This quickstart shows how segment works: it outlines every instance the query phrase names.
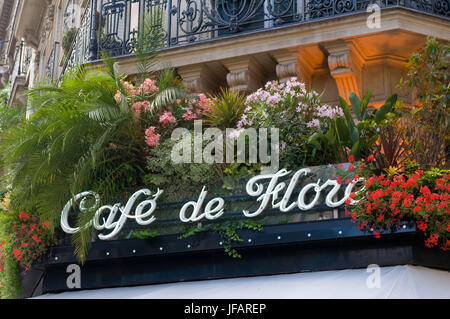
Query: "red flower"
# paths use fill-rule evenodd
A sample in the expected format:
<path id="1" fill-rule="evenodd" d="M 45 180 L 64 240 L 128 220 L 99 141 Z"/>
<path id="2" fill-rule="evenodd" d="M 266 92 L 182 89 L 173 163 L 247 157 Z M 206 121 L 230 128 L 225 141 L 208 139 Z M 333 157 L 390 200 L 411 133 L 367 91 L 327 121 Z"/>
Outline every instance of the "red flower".
<path id="1" fill-rule="evenodd" d="M 21 251 L 19 249 L 15 248 L 13 249 L 13 253 L 16 258 L 20 257 L 21 253 Z"/>
<path id="2" fill-rule="evenodd" d="M 348 168 L 348 171 L 353 172 L 354 168 L 353 164 L 350 164 Z"/>
<path id="3" fill-rule="evenodd" d="M 368 163 L 369 162 L 375 161 L 375 159 L 374 155 L 369 155 L 367 159 Z"/>
<path id="4" fill-rule="evenodd" d="M 424 232 L 426 231 L 427 227 L 427 225 L 422 221 L 418 221 L 417 224 L 417 228 Z"/>
<path id="5" fill-rule="evenodd" d="M 50 222 L 49 221 L 45 221 L 43 224 L 44 229 L 48 229 L 50 226 Z"/>
<path id="6" fill-rule="evenodd" d="M 338 184 L 341 184 L 342 182 L 342 180 L 340 176 L 338 176 L 337 181 Z"/>
<path id="7" fill-rule="evenodd" d="M 380 233 L 374 230 L 373 233 L 375 237 L 376 238 L 380 238 Z"/>
<path id="8" fill-rule="evenodd" d="M 353 154 L 349 156 L 348 157 L 348 162 L 353 163 L 354 161 L 354 155 Z"/>
<path id="9" fill-rule="evenodd" d="M 28 219 L 31 217 L 23 211 L 19 213 L 19 217 L 21 220 L 24 219 Z"/>
<path id="10" fill-rule="evenodd" d="M 343 168 L 343 164 L 339 164 L 338 167 L 338 169 L 342 169 Z"/>
<path id="11" fill-rule="evenodd" d="M 36 234 L 32 236 L 33 240 L 37 242 L 38 244 L 41 240 Z"/>
<path id="12" fill-rule="evenodd" d="M 423 209 L 419 206 L 415 206 L 413 210 L 413 213 L 416 214 L 422 210 Z"/>

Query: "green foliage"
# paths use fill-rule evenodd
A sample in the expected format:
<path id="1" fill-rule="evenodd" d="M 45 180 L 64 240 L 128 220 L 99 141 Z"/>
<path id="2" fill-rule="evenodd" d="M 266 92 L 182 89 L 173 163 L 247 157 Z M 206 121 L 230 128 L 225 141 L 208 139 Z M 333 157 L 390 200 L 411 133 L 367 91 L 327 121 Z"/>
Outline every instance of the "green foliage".
<path id="1" fill-rule="evenodd" d="M 145 239 L 152 238 L 159 236 L 159 233 L 156 231 L 141 230 L 139 231 L 133 231 L 132 235 L 131 233 L 131 238 L 141 239 Z"/>
<path id="2" fill-rule="evenodd" d="M 21 272 L 19 264 L 14 257 L 13 250 L 14 246 L 11 240 L 11 229 L 13 229 L 13 224 L 18 221 L 18 216 L 8 212 L 1 203 L 0 216 L 0 289 L 0 299 L 14 299 L 19 298 L 21 289 L 20 272 Z"/>
<path id="3" fill-rule="evenodd" d="M 231 257 L 236 258 L 243 258 L 233 246 L 234 243 L 242 242 L 243 240 L 238 233 L 239 230 L 247 229 L 255 231 L 263 231 L 263 226 L 259 223 L 252 220 L 246 220 L 238 221 L 230 220 L 224 222 L 205 225 L 206 226 L 185 226 L 179 237 L 180 239 L 188 237 L 200 232 L 208 231 L 212 231 L 218 233 L 221 238 L 223 242 L 224 251 Z"/>
<path id="4" fill-rule="evenodd" d="M 424 172 L 424 174 L 421 178 L 421 182 L 425 185 L 434 190 L 436 185 L 436 179 L 440 178 L 446 174 L 450 174 L 450 170 L 448 169 L 440 169 L 436 167 L 433 168 Z"/>
<path id="5" fill-rule="evenodd" d="M 170 139 L 165 139 L 161 144 L 150 149 L 147 158 L 147 169 L 149 173 L 145 175 L 144 180 L 145 185 L 154 188 L 159 188 L 164 189 L 163 198 L 169 201 L 177 201 L 181 198 L 190 199 L 194 196 L 198 196 L 198 191 L 205 185 L 210 185 L 219 181 L 219 177 L 215 164 L 201 163 L 193 163 L 193 158 L 191 163 L 174 163 L 171 158 L 171 153 L 174 146 L 177 142 Z M 190 147 L 193 148 L 193 139 L 192 137 Z"/>
<path id="6" fill-rule="evenodd" d="M 19 122 L 23 120 L 24 114 L 24 110 L 25 106 L 21 105 L 13 106 L 8 105 L 9 97 L 9 87 L 6 88 L 0 91 L 0 133 L 7 131 L 11 127 L 15 125 Z"/>
<path id="7" fill-rule="evenodd" d="M 313 132 L 325 133 L 332 124 L 332 120 L 343 111 L 339 107 L 326 105 L 320 102 L 321 95 L 313 90 L 307 90 L 304 83 L 299 82 L 296 78 L 291 78 L 284 83 L 276 81 L 267 82 L 264 87 L 259 89 L 254 93 L 248 96 L 246 102 L 247 108 L 237 127 L 268 128 L 274 128 L 279 130 L 279 158 L 280 166 L 287 168 L 331 163 L 336 150 L 330 148 L 317 148 L 307 140 Z"/>
<path id="8" fill-rule="evenodd" d="M 230 90 L 223 90 L 222 88 L 220 95 L 212 99 L 210 107 L 211 111 L 205 114 L 207 118 L 205 121 L 208 125 L 212 127 L 216 127 L 221 129 L 230 128 L 234 128 L 236 124 L 243 114 L 246 107 L 245 102 L 245 96 L 236 91 Z"/>
<path id="9" fill-rule="evenodd" d="M 142 82 L 144 79 L 144 75 L 151 74 L 155 65 L 165 38 L 165 31 L 163 25 L 163 11 L 159 5 L 156 5 L 152 8 L 152 12 L 144 11 L 140 19 L 140 24 L 141 28 L 138 40 L 135 47 L 135 53 L 138 60 L 137 67 L 139 80 Z"/>
<path id="10" fill-rule="evenodd" d="M 16 299 L 20 298 L 20 294 L 22 287 L 20 276 L 20 272 L 21 272 L 19 264 L 13 259 L 12 250 L 10 251 L 11 255 L 5 256 L 5 268 L 0 274 L 0 299 Z"/>
<path id="11" fill-rule="evenodd" d="M 450 47 L 448 42 L 439 42 L 433 38 L 429 38 L 425 46 L 418 52 L 409 57 L 408 70 L 406 79 L 402 79 L 401 85 L 410 89 L 415 95 L 418 100 L 413 109 L 405 109 L 404 117 L 408 119 L 406 139 L 410 149 L 410 156 L 423 167 L 430 168 L 435 166 L 443 168 L 450 168 L 450 118 L 448 109 L 450 98 Z"/>
<path id="12" fill-rule="evenodd" d="M 318 132 L 314 133 L 309 139 L 310 143 L 320 150 L 325 149 L 332 149 L 336 150 L 336 161 L 345 161 L 348 155 L 353 154 L 357 160 L 366 157 L 370 155 L 373 147 L 378 138 L 376 127 L 383 122 L 394 109 L 397 99 L 397 95 L 395 94 L 389 97 L 384 104 L 384 105 L 374 112 L 370 112 L 368 106 L 372 92 L 370 90 L 361 100 L 352 92 L 349 98 L 351 102 L 351 106 L 341 97 L 339 97 L 341 107 L 345 116 L 336 117 L 333 124 L 326 133 Z M 357 123 L 352 116 L 352 109 L 358 121 Z"/>
<path id="13" fill-rule="evenodd" d="M 77 28 L 72 28 L 68 30 L 67 30 L 65 34 L 63 36 L 62 43 L 62 47 L 64 52 L 64 56 L 67 56 L 69 52 L 73 42 L 75 40 L 78 30 Z"/>
<path id="14" fill-rule="evenodd" d="M 184 224 L 179 236 L 178 235 L 178 239 L 184 239 L 194 235 L 198 233 L 207 231 L 208 229 L 208 227 L 201 226 L 197 225 L 194 225 Z"/>
<path id="15" fill-rule="evenodd" d="M 164 69 L 157 74 L 159 90 L 158 95 L 152 100 L 151 105 L 151 109 L 154 111 L 161 111 L 163 107 L 169 105 L 178 99 L 183 99 L 185 96 L 185 89 L 183 86 L 176 73 L 173 69 Z"/>
<path id="16" fill-rule="evenodd" d="M 116 67 L 112 59 L 104 54 L 105 71 L 97 70 L 86 71 L 82 68 L 65 76 L 60 87 L 49 86 L 38 86 L 28 92 L 29 102 L 34 111 L 32 117 L 11 128 L 3 135 L 1 147 L 4 161 L 8 169 L 7 182 L 17 196 L 17 208 L 24 206 L 34 207 L 42 220 L 49 220 L 52 225 L 57 225 L 61 209 L 70 198 L 79 192 L 89 189 L 99 193 L 103 201 L 107 202 L 123 189 L 142 182 L 146 164 L 145 156 L 146 148 L 142 132 L 136 128 L 136 121 L 124 97 L 118 107 L 113 94 L 119 90 L 126 98 L 127 94 L 121 84 L 123 77 L 117 74 Z M 73 236 L 76 252 L 80 260 L 84 261 L 93 230 L 86 226 L 82 231 Z M 92 218 L 94 210 L 78 215 L 78 226 L 85 225 Z M 170 88 L 167 82 L 162 94 Z"/>

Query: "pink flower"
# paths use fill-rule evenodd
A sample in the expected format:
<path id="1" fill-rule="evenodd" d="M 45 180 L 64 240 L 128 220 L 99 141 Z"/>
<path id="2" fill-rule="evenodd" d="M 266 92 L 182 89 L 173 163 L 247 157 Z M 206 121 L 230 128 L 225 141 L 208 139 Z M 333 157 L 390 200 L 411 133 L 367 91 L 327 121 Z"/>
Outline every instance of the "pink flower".
<path id="1" fill-rule="evenodd" d="M 150 110 L 151 106 L 151 105 L 149 101 L 143 101 L 141 105 L 143 110 L 146 112 L 148 112 Z"/>
<path id="2" fill-rule="evenodd" d="M 132 98 L 136 97 L 135 96 L 135 89 L 134 85 L 126 81 L 121 82 L 121 83 L 128 95 L 129 96 Z"/>
<path id="3" fill-rule="evenodd" d="M 141 84 L 140 88 L 139 88 L 141 93 L 144 94 L 153 93 L 159 90 L 159 89 L 155 84 L 156 81 L 149 78 L 148 78 Z"/>
<path id="4" fill-rule="evenodd" d="M 154 126 L 150 126 L 145 132 L 145 140 L 147 145 L 152 147 L 155 146 L 159 145 L 160 136 L 162 135 L 158 134 L 155 134 L 155 131 L 156 127 Z"/>
<path id="5" fill-rule="evenodd" d="M 150 110 L 151 106 L 150 102 L 148 101 L 143 101 L 141 102 L 135 102 L 132 106 L 133 111 L 137 119 L 138 118 L 139 118 L 142 111 L 146 112 Z"/>
<path id="6" fill-rule="evenodd" d="M 191 110 L 188 110 L 182 117 L 187 121 L 193 120 L 197 118 L 197 114 L 192 112 Z"/>
<path id="7" fill-rule="evenodd" d="M 192 102 L 193 104 L 198 103 L 198 107 L 201 109 L 203 114 L 212 112 L 211 111 L 211 106 L 210 108 L 211 103 L 211 99 L 207 98 L 206 95 L 202 94 L 199 94 L 198 97 L 198 102 L 195 98 Z"/>
<path id="8" fill-rule="evenodd" d="M 176 120 L 174 116 L 173 116 L 171 112 L 165 111 L 164 111 L 163 115 L 160 116 L 159 121 L 161 123 L 166 124 L 170 124 L 175 122 Z"/>
<path id="9" fill-rule="evenodd" d="M 135 102 L 134 104 L 133 102 L 132 109 L 134 113 L 136 118 L 139 118 L 140 116 L 142 104 L 142 102 Z"/>

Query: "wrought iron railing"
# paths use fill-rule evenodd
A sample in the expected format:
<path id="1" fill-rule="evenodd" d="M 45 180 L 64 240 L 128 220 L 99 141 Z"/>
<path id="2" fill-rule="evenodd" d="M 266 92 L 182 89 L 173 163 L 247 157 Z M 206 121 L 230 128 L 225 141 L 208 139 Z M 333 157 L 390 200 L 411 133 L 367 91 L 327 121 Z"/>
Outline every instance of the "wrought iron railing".
<path id="1" fill-rule="evenodd" d="M 376 4 L 382 9 L 393 8 L 404 8 L 450 19 L 450 0 L 90 0 L 77 36 L 68 59 L 67 66 L 84 63 L 90 60 L 98 60 L 102 51 L 106 51 L 115 56 L 122 56 L 134 54 L 135 44 L 142 28 L 141 18 L 144 13 L 149 13 L 158 5 L 163 11 L 163 21 L 166 35 L 164 43 L 164 49 L 248 33 L 262 31 L 290 25 L 306 23 L 321 19 L 327 19 L 366 11 L 369 5 Z"/>
<path id="2" fill-rule="evenodd" d="M 20 78 L 26 77 L 28 73 L 32 58 L 32 47 L 26 45 L 26 43 L 22 40 L 17 48 L 15 57 L 14 61 L 15 61 L 11 75 L 10 80 L 11 85 L 10 86 L 11 91 L 16 84 L 17 79 Z"/>

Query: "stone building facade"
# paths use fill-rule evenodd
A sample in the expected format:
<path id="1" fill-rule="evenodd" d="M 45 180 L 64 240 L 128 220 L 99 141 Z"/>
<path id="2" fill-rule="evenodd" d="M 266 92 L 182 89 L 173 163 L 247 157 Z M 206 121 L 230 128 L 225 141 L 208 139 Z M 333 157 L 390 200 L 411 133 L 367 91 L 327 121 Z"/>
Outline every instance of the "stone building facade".
<path id="1" fill-rule="evenodd" d="M 411 97 L 396 86 L 405 73 L 408 56 L 423 46 L 429 35 L 443 41 L 450 41 L 450 12 L 448 0 L 424 0 L 420 1 L 398 0 L 334 0 L 328 1 L 306 0 L 247 0 L 243 1 L 207 0 L 2 0 L 0 4 L 1 86 L 10 88 L 10 103 L 23 99 L 20 92 L 45 79 L 56 81 L 74 64 L 99 65 L 100 51 L 105 50 L 116 56 L 120 71 L 132 74 L 136 72 L 134 46 L 142 28 L 142 15 L 158 8 L 162 10 L 166 37 L 158 64 L 160 68 L 169 66 L 175 68 L 189 89 L 195 92 L 211 93 L 224 86 L 248 93 L 262 86 L 267 80 L 278 79 L 282 81 L 296 75 L 310 87 L 323 94 L 322 102 L 337 104 L 339 95 L 347 98 L 352 91 L 361 96 L 371 88 L 375 106 L 396 91 L 405 103 L 412 103 Z M 63 47 L 64 37 L 71 30 L 77 30 L 70 49 Z"/>

